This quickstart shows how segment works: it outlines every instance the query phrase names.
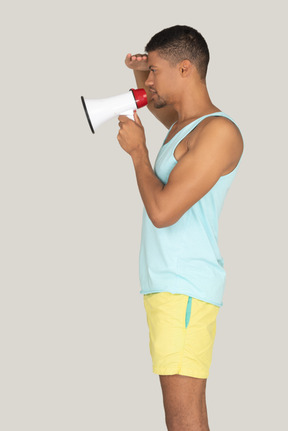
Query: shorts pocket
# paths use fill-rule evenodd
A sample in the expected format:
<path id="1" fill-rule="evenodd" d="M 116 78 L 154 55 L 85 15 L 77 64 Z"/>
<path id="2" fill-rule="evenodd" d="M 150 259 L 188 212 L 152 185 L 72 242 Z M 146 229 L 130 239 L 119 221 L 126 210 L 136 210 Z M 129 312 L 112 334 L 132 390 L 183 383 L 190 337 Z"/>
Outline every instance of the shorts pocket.
<path id="1" fill-rule="evenodd" d="M 188 297 L 188 300 L 186 309 L 185 324 L 185 328 L 187 328 L 189 324 L 191 315 L 192 301 L 192 297 Z"/>

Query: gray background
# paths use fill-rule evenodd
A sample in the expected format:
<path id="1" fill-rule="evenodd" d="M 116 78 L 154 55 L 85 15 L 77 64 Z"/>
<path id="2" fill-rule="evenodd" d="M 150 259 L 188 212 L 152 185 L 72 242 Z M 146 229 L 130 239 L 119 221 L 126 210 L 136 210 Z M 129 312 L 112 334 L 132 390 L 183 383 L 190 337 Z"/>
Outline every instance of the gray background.
<path id="1" fill-rule="evenodd" d="M 285 313 L 287 301 L 287 180 L 286 175 L 287 155 L 286 120 L 287 38 L 284 2 L 234 2 L 221 0 L 208 2 L 108 2 L 55 0 L 47 1 L 6 2 L 1 13 L 1 274 L 0 329 L 1 333 L 0 380 L 1 402 L 0 427 L 2 431 L 165 430 L 161 391 L 157 376 L 153 374 L 148 344 L 148 331 L 138 278 L 138 260 L 142 207 L 130 158 L 120 147 L 116 138 L 118 126 L 116 119 L 107 122 L 91 135 L 79 97 L 100 98 L 124 93 L 135 85 L 132 72 L 124 66 L 126 52 L 140 52 L 153 34 L 168 26 L 186 24 L 198 29 L 207 40 L 211 55 L 207 84 L 213 102 L 237 121 L 245 138 L 245 150 L 240 169 L 224 206 L 220 226 L 220 245 L 227 272 L 227 282 L 223 307 L 220 311 L 211 370 L 207 385 L 207 399 L 211 431 L 231 431 L 284 429 L 286 425 L 287 383 L 287 322 Z M 138 112 L 145 127 L 152 163 L 166 132 L 165 128 L 144 109 Z"/>

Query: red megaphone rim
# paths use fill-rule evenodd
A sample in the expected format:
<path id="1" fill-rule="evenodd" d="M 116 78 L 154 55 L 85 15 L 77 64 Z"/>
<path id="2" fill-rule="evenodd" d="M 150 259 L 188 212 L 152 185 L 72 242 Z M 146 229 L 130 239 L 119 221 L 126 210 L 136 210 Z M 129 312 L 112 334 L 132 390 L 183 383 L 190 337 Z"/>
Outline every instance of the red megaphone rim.
<path id="1" fill-rule="evenodd" d="M 147 105 L 148 101 L 147 100 L 147 94 L 145 90 L 146 89 L 140 88 L 142 89 L 133 89 L 129 90 L 132 91 L 136 104 L 138 109 Z"/>

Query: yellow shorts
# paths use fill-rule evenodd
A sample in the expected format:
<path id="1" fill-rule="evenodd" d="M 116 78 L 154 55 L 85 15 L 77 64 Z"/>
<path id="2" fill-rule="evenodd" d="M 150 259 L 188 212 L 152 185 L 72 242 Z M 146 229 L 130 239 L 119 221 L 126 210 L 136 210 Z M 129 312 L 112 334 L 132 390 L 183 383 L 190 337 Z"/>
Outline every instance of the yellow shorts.
<path id="1" fill-rule="evenodd" d="M 172 294 L 168 292 L 162 292 L 143 295 L 149 329 L 150 345 L 150 350 L 153 366 L 153 373 L 161 375 L 170 375 L 177 374 L 199 378 L 208 378 L 212 357 L 212 353 L 216 330 L 216 318 L 220 307 L 203 301 L 180 294 Z"/>

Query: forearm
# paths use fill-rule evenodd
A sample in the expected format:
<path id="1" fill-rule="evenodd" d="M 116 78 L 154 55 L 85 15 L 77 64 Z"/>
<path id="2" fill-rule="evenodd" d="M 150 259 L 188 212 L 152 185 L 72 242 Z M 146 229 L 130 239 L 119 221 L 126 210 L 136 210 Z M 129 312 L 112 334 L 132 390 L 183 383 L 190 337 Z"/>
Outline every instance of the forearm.
<path id="1" fill-rule="evenodd" d="M 148 151 L 144 151 L 140 155 L 138 151 L 138 153 L 132 156 L 139 191 L 147 213 L 149 217 L 153 224 L 157 227 L 161 227 L 161 217 L 162 211 L 161 207 L 162 193 L 164 188 L 164 184 L 160 181 L 153 171 L 149 158 Z"/>

